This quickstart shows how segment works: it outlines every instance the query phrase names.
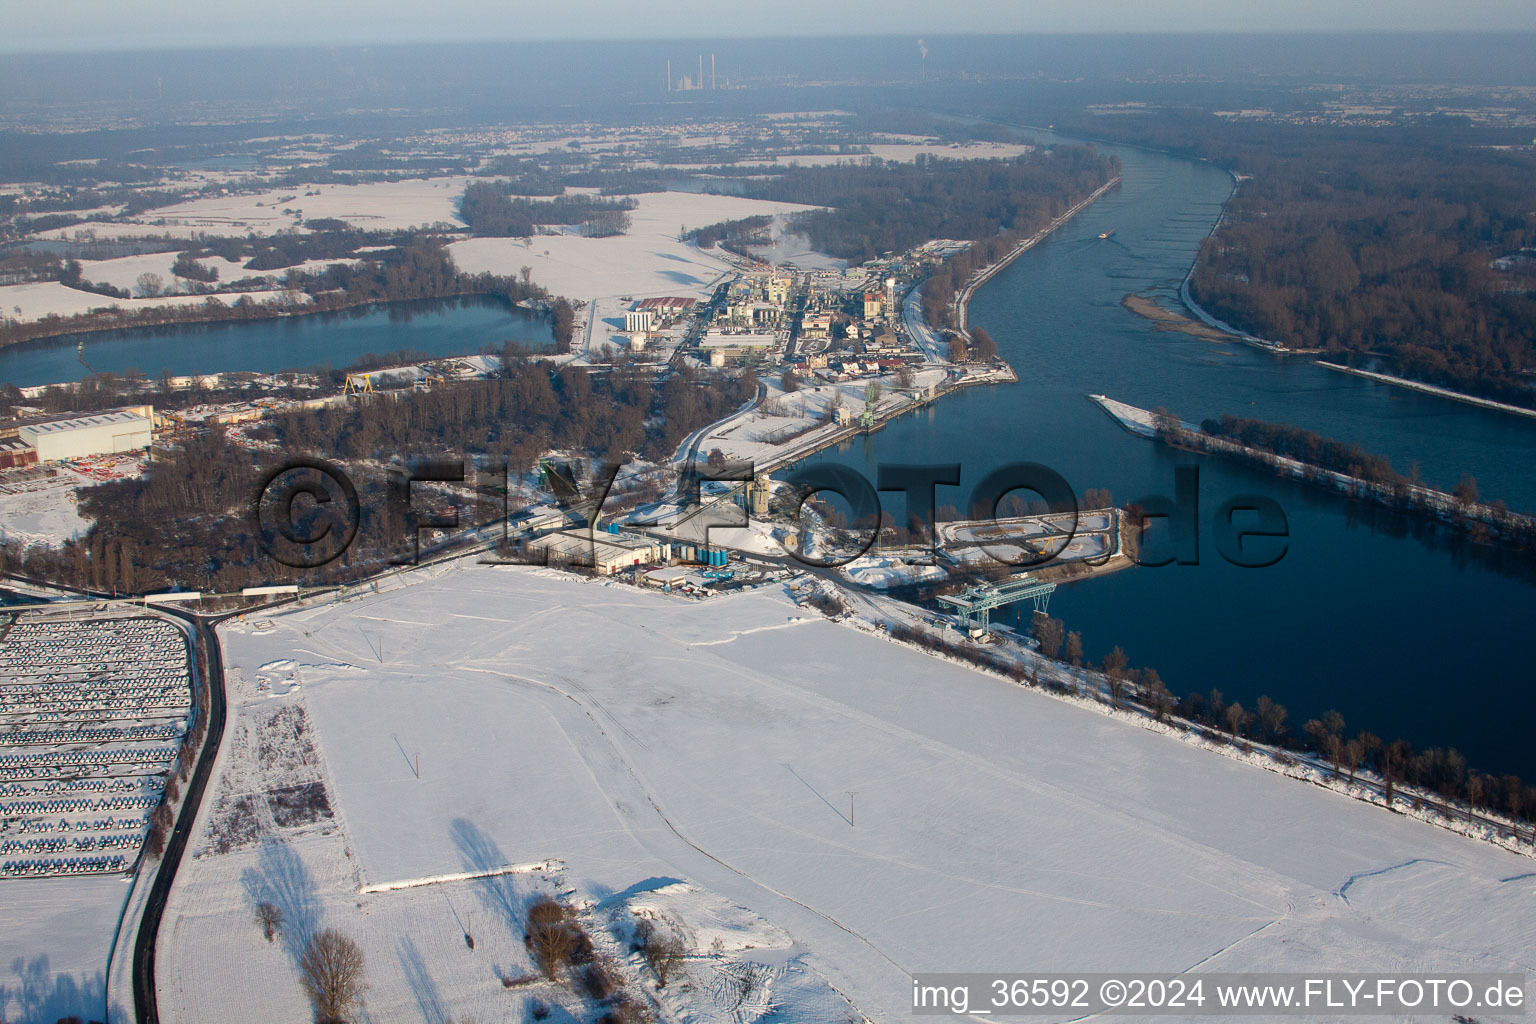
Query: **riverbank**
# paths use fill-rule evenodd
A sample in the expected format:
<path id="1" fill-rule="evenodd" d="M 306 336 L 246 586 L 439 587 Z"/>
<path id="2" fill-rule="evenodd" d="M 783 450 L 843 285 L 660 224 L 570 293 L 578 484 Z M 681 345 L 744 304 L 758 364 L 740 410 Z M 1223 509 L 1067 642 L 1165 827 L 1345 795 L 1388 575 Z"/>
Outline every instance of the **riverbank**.
<path id="1" fill-rule="evenodd" d="M 1226 343 L 1236 340 L 1232 335 L 1187 317 L 1166 309 L 1147 297 L 1136 293 L 1128 293 L 1121 301 L 1121 305 L 1135 314 L 1155 323 L 1159 331 L 1176 331 L 1215 343 Z"/>
<path id="2" fill-rule="evenodd" d="M 1314 360 L 1315 365 L 1328 369 L 1357 376 L 1371 380 L 1485 408 L 1536 419 L 1536 410 L 1496 401 L 1413 380 L 1365 370 L 1322 360 Z"/>
<path id="3" fill-rule="evenodd" d="M 1045 227 L 1017 245 L 998 261 L 976 272 L 956 296 L 953 302 L 957 329 L 969 342 L 968 319 L 968 308 L 975 291 L 1025 252 L 1037 245 L 1084 209 L 1122 182 L 1122 176 L 1117 175 L 1053 220 Z"/>
<path id="4" fill-rule="evenodd" d="M 1536 536 L 1536 517 L 1511 512 L 1499 505 L 1463 501 L 1449 493 L 1417 483 L 1407 483 L 1397 486 L 1379 483 L 1207 433 L 1194 424 L 1174 418 L 1160 422 L 1160 414 L 1113 400 L 1102 395 L 1089 395 L 1090 399 L 1131 433 L 1184 450 L 1236 457 L 1265 466 L 1282 475 L 1320 485 L 1356 500 L 1365 501 L 1405 514 L 1419 513 L 1472 534 L 1475 541 L 1492 544 L 1498 536 L 1477 536 L 1482 529 L 1515 538 Z"/>
<path id="5" fill-rule="evenodd" d="M 1205 326 L 1220 333 L 1227 339 L 1281 355 L 1314 354 L 1322 349 L 1294 349 L 1277 342 L 1262 338 L 1241 330 L 1210 314 L 1193 298 L 1190 285 L 1199 261 L 1203 241 L 1179 286 L 1179 301 Z M 1214 237 L 1225 221 L 1227 210 L 1231 200 L 1246 177 L 1227 170 L 1233 181 L 1230 191 L 1222 203 L 1221 211 L 1206 237 L 1206 241 Z"/>

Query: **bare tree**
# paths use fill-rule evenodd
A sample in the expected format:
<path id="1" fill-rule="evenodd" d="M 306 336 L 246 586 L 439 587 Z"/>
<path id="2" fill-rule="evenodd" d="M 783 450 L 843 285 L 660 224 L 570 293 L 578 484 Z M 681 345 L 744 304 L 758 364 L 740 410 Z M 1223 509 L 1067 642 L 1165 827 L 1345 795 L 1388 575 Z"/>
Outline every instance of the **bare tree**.
<path id="1" fill-rule="evenodd" d="M 548 896 L 541 896 L 533 901 L 528 910 L 525 943 L 548 980 L 554 981 L 560 965 L 574 953 L 580 943 L 580 933 L 566 908 Z"/>
<path id="2" fill-rule="evenodd" d="M 643 919 L 637 927 L 642 952 L 647 963 L 656 975 L 659 987 L 665 988 L 669 979 L 682 964 L 685 949 L 680 939 L 671 934 L 663 934 L 652 919 Z"/>
<path id="3" fill-rule="evenodd" d="M 1035 621 L 1035 634 L 1039 644 L 1040 653 L 1049 659 L 1056 660 L 1060 655 L 1064 638 L 1064 629 L 1062 621 L 1038 612 Z"/>
<path id="4" fill-rule="evenodd" d="M 1384 794 L 1386 805 L 1390 808 L 1393 804 L 1396 786 L 1412 754 L 1410 746 L 1404 740 L 1396 740 L 1389 744 L 1385 744 L 1381 747 L 1379 766 L 1384 782 Z"/>
<path id="5" fill-rule="evenodd" d="M 1225 717 L 1228 732 L 1236 737 L 1242 734 L 1246 726 L 1252 719 L 1252 715 L 1244 709 L 1239 702 L 1234 702 L 1226 708 Z"/>
<path id="6" fill-rule="evenodd" d="M 1082 666 L 1083 661 L 1083 647 L 1080 633 L 1076 631 L 1067 632 L 1065 643 L 1065 658 L 1074 668 Z"/>
<path id="7" fill-rule="evenodd" d="M 157 806 L 150 816 L 150 825 L 145 842 L 146 848 L 151 856 L 158 857 L 163 853 L 168 835 L 173 823 L 173 815 L 167 803 L 163 800 Z"/>
<path id="8" fill-rule="evenodd" d="M 1110 692 L 1111 707 L 1117 707 L 1127 684 L 1126 672 L 1128 664 L 1128 658 L 1122 648 L 1116 645 L 1110 653 L 1103 658 L 1102 669 L 1106 677 Z"/>
<path id="9" fill-rule="evenodd" d="M 1144 671 L 1141 687 L 1143 698 L 1153 713 L 1156 720 L 1163 721 L 1174 705 L 1174 697 L 1155 669 L 1149 668 Z"/>
<path id="10" fill-rule="evenodd" d="M 142 298 L 149 298 L 156 297 L 162 294 L 164 290 L 164 282 L 162 276 L 153 272 L 143 272 L 136 279 L 135 293 Z"/>
<path id="11" fill-rule="evenodd" d="M 799 390 L 800 386 L 800 378 L 793 368 L 786 368 L 781 377 L 781 386 L 783 391 L 787 393 L 792 393 Z"/>
<path id="12" fill-rule="evenodd" d="M 1476 478 L 1470 474 L 1464 473 L 1454 489 L 1454 496 L 1463 507 L 1468 507 L 1477 503 L 1479 494 Z"/>
<path id="13" fill-rule="evenodd" d="M 283 923 L 283 915 L 281 909 L 269 902 L 262 902 L 257 905 L 256 912 L 256 919 L 263 931 L 264 936 L 269 943 L 273 942 Z"/>
<path id="14" fill-rule="evenodd" d="M 998 353 L 998 347 L 988 331 L 984 327 L 976 326 L 970 331 L 977 358 L 983 361 L 990 361 L 996 358 Z"/>
<path id="15" fill-rule="evenodd" d="M 1359 739 L 1351 739 L 1341 747 L 1340 758 L 1341 763 L 1348 773 L 1348 780 L 1351 785 L 1355 782 L 1356 772 L 1363 759 L 1364 753 L 1363 745 Z"/>
<path id="16" fill-rule="evenodd" d="M 1267 696 L 1261 695 L 1256 701 L 1256 714 L 1261 730 L 1261 736 L 1267 743 L 1277 739 L 1283 731 L 1286 718 L 1288 713 L 1284 706 L 1277 703 Z"/>
<path id="17" fill-rule="evenodd" d="M 1482 805 L 1487 789 L 1487 777 L 1475 772 L 1470 772 L 1465 783 L 1465 791 L 1468 804 L 1467 815 L 1470 824 L 1474 819 L 1476 808 Z"/>
<path id="18" fill-rule="evenodd" d="M 359 1006 L 365 989 L 363 952 L 352 939 L 338 930 L 327 928 L 315 932 L 306 945 L 299 962 L 302 986 L 311 1001 L 318 1024 L 344 1024 L 349 1013 Z"/>

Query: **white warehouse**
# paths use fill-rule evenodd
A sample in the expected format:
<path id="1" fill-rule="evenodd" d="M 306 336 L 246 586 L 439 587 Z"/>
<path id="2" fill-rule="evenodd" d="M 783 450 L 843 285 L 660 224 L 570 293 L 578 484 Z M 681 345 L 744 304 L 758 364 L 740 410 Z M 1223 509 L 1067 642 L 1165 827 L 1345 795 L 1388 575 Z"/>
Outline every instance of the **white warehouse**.
<path id="1" fill-rule="evenodd" d="M 612 574 L 629 567 L 655 563 L 661 557 L 657 545 L 648 539 L 627 535 L 620 535 L 598 532 L 590 536 L 580 531 L 558 531 L 527 541 L 528 551 L 546 553 L 551 561 L 569 564 L 592 566 L 603 574 Z"/>
<path id="2" fill-rule="evenodd" d="M 93 455 L 129 451 L 148 447 L 151 443 L 152 420 L 136 412 L 121 411 L 23 426 L 18 429 L 18 438 L 35 449 L 40 462 L 81 458 Z"/>

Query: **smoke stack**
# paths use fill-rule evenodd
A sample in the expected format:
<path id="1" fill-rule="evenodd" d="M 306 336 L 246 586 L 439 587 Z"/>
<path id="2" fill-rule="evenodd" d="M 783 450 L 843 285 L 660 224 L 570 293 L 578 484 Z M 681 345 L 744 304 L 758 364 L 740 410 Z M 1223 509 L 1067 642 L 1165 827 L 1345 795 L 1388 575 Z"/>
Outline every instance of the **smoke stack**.
<path id="1" fill-rule="evenodd" d="M 672 78 L 670 70 L 670 60 L 667 60 L 666 65 L 666 88 L 668 92 L 672 91 Z"/>
<path id="2" fill-rule="evenodd" d="M 715 61 L 715 54 L 711 53 L 711 76 L 710 74 L 711 90 L 717 88 Z"/>
<path id="3" fill-rule="evenodd" d="M 698 77 L 696 81 L 697 87 L 701 89 L 703 88 L 702 54 L 700 54 L 698 61 Z"/>

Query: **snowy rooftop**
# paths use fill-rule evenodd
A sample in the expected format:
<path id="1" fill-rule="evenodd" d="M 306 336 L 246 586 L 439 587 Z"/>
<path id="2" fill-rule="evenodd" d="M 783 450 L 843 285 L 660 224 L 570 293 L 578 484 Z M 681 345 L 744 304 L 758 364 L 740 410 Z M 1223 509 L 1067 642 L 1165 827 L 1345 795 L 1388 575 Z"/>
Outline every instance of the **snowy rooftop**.
<path id="1" fill-rule="evenodd" d="M 150 427 L 150 420 L 136 413 L 122 411 L 55 421 L 21 427 L 21 431 L 33 435 L 59 433 L 112 425 L 130 426 L 144 428 Z"/>

